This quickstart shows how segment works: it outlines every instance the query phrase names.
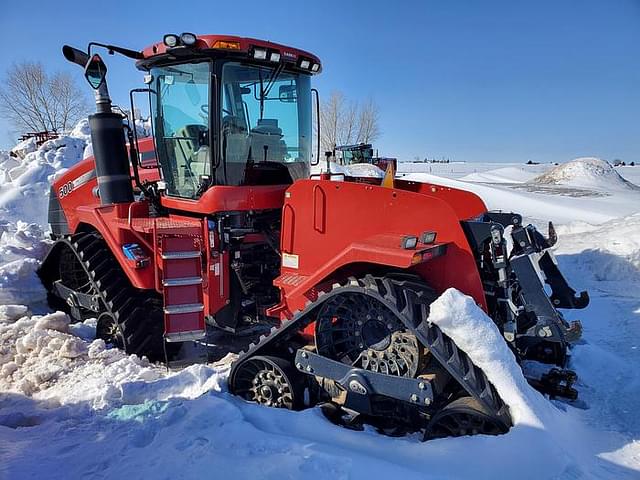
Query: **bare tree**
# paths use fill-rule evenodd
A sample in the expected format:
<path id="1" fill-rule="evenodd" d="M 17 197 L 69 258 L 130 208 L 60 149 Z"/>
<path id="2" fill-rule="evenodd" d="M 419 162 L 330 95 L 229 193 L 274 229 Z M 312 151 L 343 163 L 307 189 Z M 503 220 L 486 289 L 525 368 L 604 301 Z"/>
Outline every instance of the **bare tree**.
<path id="1" fill-rule="evenodd" d="M 357 143 L 372 143 L 380 136 L 379 119 L 379 112 L 378 107 L 370 97 L 360 109 L 359 113 Z"/>
<path id="2" fill-rule="evenodd" d="M 0 111 L 13 125 L 16 130 L 37 132 L 42 131 L 61 132 L 70 128 L 87 113 L 87 98 L 70 75 L 60 72 L 55 73 L 51 76 L 46 73 L 42 64 L 38 62 L 22 62 L 11 66 L 7 71 L 5 79 L 0 88 Z"/>
<path id="3" fill-rule="evenodd" d="M 321 137 L 321 152 L 332 151 L 336 146 L 357 143 L 373 143 L 380 135 L 378 107 L 371 98 L 361 106 L 356 102 L 349 101 L 342 92 L 334 91 L 327 100 L 323 102 L 320 109 Z"/>
<path id="4" fill-rule="evenodd" d="M 344 101 L 344 95 L 340 92 L 333 91 L 328 100 L 322 103 L 320 110 L 320 117 L 321 133 L 320 137 L 321 148 L 321 152 L 331 151 L 336 145 L 338 141 L 338 135 Z"/>

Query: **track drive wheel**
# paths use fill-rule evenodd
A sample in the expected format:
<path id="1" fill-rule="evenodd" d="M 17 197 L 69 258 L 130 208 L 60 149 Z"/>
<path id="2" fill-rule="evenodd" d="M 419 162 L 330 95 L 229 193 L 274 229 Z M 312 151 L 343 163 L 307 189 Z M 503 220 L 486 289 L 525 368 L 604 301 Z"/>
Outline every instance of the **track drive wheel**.
<path id="1" fill-rule="evenodd" d="M 497 418 L 486 412 L 478 402 L 473 397 L 465 396 L 452 401 L 434 415 L 430 420 L 426 430 L 424 439 L 427 440 L 439 438 L 481 434 L 490 435 L 498 435 L 506 433 L 509 428 Z"/>
<path id="2" fill-rule="evenodd" d="M 304 406 L 303 398 L 304 394 L 304 383 L 300 375 L 289 361 L 279 357 L 267 356 L 257 356 L 249 359 L 240 365 L 233 378 L 230 387 L 233 393 L 249 401 L 272 407 L 299 410 Z"/>

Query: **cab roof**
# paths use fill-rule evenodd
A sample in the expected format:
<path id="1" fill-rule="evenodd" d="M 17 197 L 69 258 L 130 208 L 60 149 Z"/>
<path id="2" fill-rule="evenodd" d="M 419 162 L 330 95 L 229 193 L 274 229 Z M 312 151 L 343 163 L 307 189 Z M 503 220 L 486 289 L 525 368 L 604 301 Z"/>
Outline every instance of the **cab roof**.
<path id="1" fill-rule="evenodd" d="M 279 53 L 280 62 L 287 63 L 313 74 L 320 72 L 322 68 L 320 60 L 317 56 L 305 51 L 280 44 L 257 39 L 228 35 L 195 35 L 197 41 L 192 45 L 179 44 L 170 48 L 164 41 L 153 44 L 142 51 L 142 58 L 137 63 L 140 68 L 153 63 L 174 57 L 183 57 L 191 53 L 205 53 L 214 54 L 218 53 L 225 56 L 238 56 L 253 59 L 258 57 L 253 55 L 256 50 L 266 50 L 269 56 L 273 53 Z M 308 63 L 304 61 L 308 61 L 309 68 L 300 68 Z M 313 64 L 317 65 L 316 69 L 312 70 Z M 180 38 L 181 34 L 171 35 Z"/>

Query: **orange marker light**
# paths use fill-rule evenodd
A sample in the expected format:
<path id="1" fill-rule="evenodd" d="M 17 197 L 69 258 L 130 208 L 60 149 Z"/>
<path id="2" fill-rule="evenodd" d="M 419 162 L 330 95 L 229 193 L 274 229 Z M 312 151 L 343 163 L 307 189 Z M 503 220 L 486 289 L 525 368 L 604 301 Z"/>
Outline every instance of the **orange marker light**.
<path id="1" fill-rule="evenodd" d="M 240 44 L 240 42 L 236 41 L 231 41 L 219 40 L 214 43 L 214 44 L 212 48 L 220 49 L 239 50 L 241 49 Z"/>

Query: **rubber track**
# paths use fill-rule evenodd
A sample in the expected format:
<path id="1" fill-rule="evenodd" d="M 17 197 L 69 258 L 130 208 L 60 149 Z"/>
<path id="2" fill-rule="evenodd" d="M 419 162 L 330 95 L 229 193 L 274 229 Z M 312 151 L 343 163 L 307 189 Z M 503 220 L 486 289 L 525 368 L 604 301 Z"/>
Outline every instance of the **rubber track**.
<path id="1" fill-rule="evenodd" d="M 130 354 L 145 355 L 154 360 L 163 359 L 162 344 L 153 345 L 154 331 L 162 328 L 161 303 L 158 299 L 142 294 L 133 287 L 120 266 L 111 253 L 106 243 L 99 235 L 92 233 L 82 233 L 59 239 L 56 243 L 57 248 L 68 248 L 73 252 L 85 271 L 96 293 L 100 298 L 103 310 L 99 313 L 108 312 L 116 319 L 125 337 L 126 352 Z M 152 315 L 153 309 L 159 309 L 159 315 Z M 46 288 L 51 289 L 50 285 Z"/>
<path id="2" fill-rule="evenodd" d="M 413 332 L 422 343 L 429 348 L 433 355 L 456 381 L 463 387 L 465 391 L 479 402 L 487 412 L 498 419 L 508 427 L 512 425 L 509 410 L 486 377 L 483 371 L 473 364 L 467 355 L 435 325 L 427 321 L 429 306 L 434 297 L 434 291 L 414 275 L 401 274 L 396 276 L 378 277 L 368 275 L 361 279 L 351 278 L 343 284 L 336 284 L 328 291 L 320 291 L 316 302 L 309 302 L 304 310 L 296 312 L 291 320 L 287 320 L 278 328 L 274 327 L 268 335 L 262 336 L 257 344 L 251 344 L 246 352 L 241 352 L 239 357 L 233 365 L 230 373 L 229 384 L 232 390 L 234 376 L 238 366 L 251 357 L 287 347 L 287 341 L 315 320 L 313 313 L 326 301 L 333 296 L 345 293 L 358 293 L 370 296 L 379 301 L 393 312 L 409 331 Z"/>

